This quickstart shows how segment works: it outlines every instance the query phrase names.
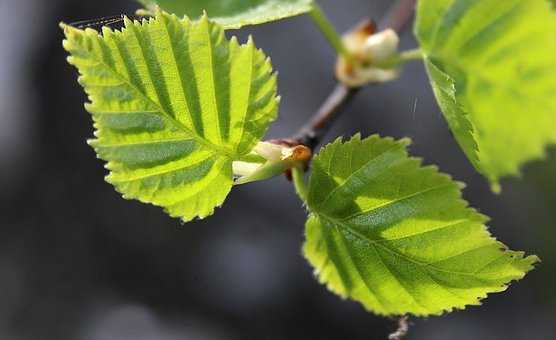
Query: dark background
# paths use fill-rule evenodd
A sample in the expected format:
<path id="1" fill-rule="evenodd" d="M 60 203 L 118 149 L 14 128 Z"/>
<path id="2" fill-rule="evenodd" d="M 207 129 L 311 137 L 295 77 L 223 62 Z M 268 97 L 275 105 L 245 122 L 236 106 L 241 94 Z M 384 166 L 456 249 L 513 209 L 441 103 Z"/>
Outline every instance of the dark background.
<path id="1" fill-rule="evenodd" d="M 235 188 L 224 206 L 208 219 L 183 225 L 167 216 L 158 208 L 122 199 L 103 179 L 106 172 L 85 140 L 93 135 L 90 117 L 83 109 L 85 96 L 76 81 L 76 71 L 66 63 L 58 21 L 68 22 L 134 11 L 137 6 L 132 0 L 109 1 L 45 0 L 0 0 L 0 340 L 111 340 L 330 339 L 385 339 L 395 321 L 371 315 L 357 303 L 341 300 L 317 283 L 301 253 L 305 212 L 285 178 Z M 421 64 L 408 65 L 400 81 L 363 90 L 328 138 L 338 135 L 349 136 L 356 132 L 414 138 L 413 153 L 469 184 L 464 196 L 484 213 L 492 217 L 491 231 L 510 247 L 538 254 L 544 261 L 521 282 L 514 284 L 506 293 L 491 295 L 481 307 L 473 307 L 442 317 L 415 320 L 408 339 L 552 339 L 556 330 L 556 259 L 554 222 L 556 218 L 556 151 L 548 161 L 529 164 L 522 179 L 504 180 L 502 195 L 492 195 L 485 180 L 473 170 L 454 141 L 434 101 Z M 307 17 L 301 17 L 235 32 L 244 40 L 249 33 L 270 56 L 280 73 L 281 115 L 270 131 L 270 138 L 290 135 L 310 116 L 334 85 L 332 73 L 334 54 Z M 339 29 L 344 30 L 366 15 L 381 19 L 391 1 L 365 0 L 327 1 L 321 3 Z M 403 47 L 416 46 L 410 32 L 403 35 Z"/>

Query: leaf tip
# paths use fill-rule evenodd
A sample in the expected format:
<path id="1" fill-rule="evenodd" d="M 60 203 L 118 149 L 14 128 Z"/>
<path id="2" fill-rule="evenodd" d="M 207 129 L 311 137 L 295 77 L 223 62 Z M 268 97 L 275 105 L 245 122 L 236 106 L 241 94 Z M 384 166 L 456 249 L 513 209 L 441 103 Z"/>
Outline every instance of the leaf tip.
<path id="1" fill-rule="evenodd" d="M 126 15 L 124 15 L 123 18 L 124 21 L 124 25 L 126 28 L 132 25 L 133 25 L 134 21 L 133 21 Z"/>
<path id="2" fill-rule="evenodd" d="M 412 143 L 412 139 L 408 137 L 405 137 L 401 139 L 400 138 L 399 143 L 405 147 L 407 147 L 411 145 Z"/>
<path id="3" fill-rule="evenodd" d="M 530 255 L 526 257 L 522 260 L 529 266 L 529 269 L 527 270 L 531 270 L 535 268 L 538 264 L 542 263 L 542 261 L 540 257 L 536 255 Z"/>
<path id="4" fill-rule="evenodd" d="M 96 139 L 94 139 L 90 138 L 92 139 L 87 139 L 86 141 L 87 145 L 88 145 L 94 148 L 98 145 L 98 140 Z"/>
<path id="5" fill-rule="evenodd" d="M 103 37 L 105 37 L 105 38 L 110 36 L 114 31 L 107 26 L 104 26 L 101 28 Z"/>
<path id="6" fill-rule="evenodd" d="M 80 30 L 74 27 L 69 24 L 63 23 L 65 22 L 60 22 L 59 24 L 59 28 L 62 29 L 63 32 L 67 39 L 71 38 L 73 35 L 80 31 L 82 32 L 82 30 Z"/>

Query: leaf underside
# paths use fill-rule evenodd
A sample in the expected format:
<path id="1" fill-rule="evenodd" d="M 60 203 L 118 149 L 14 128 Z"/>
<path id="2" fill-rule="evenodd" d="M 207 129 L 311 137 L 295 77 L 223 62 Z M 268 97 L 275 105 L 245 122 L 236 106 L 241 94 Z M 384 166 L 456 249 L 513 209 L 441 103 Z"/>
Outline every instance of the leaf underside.
<path id="1" fill-rule="evenodd" d="M 84 87 L 90 101 L 85 107 L 93 116 L 96 138 L 90 142 L 100 158 L 108 162 L 106 166 L 111 172 L 106 178 L 125 198 L 134 199 L 164 207 L 169 214 L 187 221 L 197 217 L 205 217 L 213 213 L 215 207 L 220 206 L 232 187 L 232 162 L 247 154 L 263 136 L 270 122 L 275 119 L 277 111 L 276 80 L 270 62 L 251 40 L 246 45 L 240 45 L 234 37 L 228 42 L 222 28 L 205 17 L 196 22 L 159 12 L 156 17 L 133 22 L 126 18 L 125 27 L 120 32 L 104 27 L 101 35 L 93 29 L 81 30 L 62 24 L 66 37 L 64 47 L 70 54 L 68 61 L 80 71 L 79 83 Z"/>
<path id="2" fill-rule="evenodd" d="M 220 24 L 227 29 L 236 29 L 248 25 L 252 25 L 265 23 L 303 14 L 311 10 L 313 0 L 231 0 L 227 1 L 217 0 L 139 0 L 146 8 L 152 11 L 157 5 L 162 9 L 168 12 L 181 16 L 186 15 L 192 18 L 200 17 L 204 11 L 216 22 Z"/>
<path id="3" fill-rule="evenodd" d="M 518 175 L 520 166 L 526 162 L 544 157 L 546 145 L 556 142 L 556 30 L 556 14 L 547 0 L 419 0 L 415 32 L 425 54 L 425 63 L 437 99 L 457 140 L 474 166 L 498 189 L 499 178 L 510 175 Z"/>
<path id="4" fill-rule="evenodd" d="M 423 167 L 418 159 L 408 157 L 406 149 L 407 140 L 396 141 L 375 136 L 362 140 L 357 136 L 346 143 L 338 140 L 324 148 L 314 161 L 309 185 L 308 204 L 311 214 L 306 226 L 305 256 L 314 267 L 319 280 L 339 295 L 359 301 L 370 311 L 383 315 L 398 315 L 410 313 L 416 315 L 434 315 L 476 304 L 489 293 L 504 291 L 511 280 L 521 279 L 539 258 L 533 256 L 524 257 L 524 253 L 511 251 L 490 236 L 485 226 L 487 218 L 469 207 L 461 197 L 461 185 L 431 166 Z"/>

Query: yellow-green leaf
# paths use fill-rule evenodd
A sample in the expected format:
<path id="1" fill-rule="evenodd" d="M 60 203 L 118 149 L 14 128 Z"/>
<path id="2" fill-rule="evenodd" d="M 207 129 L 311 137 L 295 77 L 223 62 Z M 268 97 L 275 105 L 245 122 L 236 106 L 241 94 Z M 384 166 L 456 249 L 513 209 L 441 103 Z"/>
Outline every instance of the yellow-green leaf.
<path id="1" fill-rule="evenodd" d="M 524 257 L 523 253 L 509 250 L 489 234 L 485 225 L 487 218 L 469 207 L 461 197 L 461 185 L 431 166 L 423 167 L 418 159 L 408 157 L 406 149 L 407 140 L 396 141 L 375 136 L 362 140 L 357 136 L 346 143 L 338 140 L 324 148 L 314 160 L 309 186 L 308 203 L 311 215 L 306 225 L 306 241 L 303 252 L 314 268 L 319 280 L 335 293 L 358 301 L 372 312 L 383 315 L 434 315 L 471 305 L 477 305 L 488 293 L 504 291 L 510 281 L 522 278 L 539 259 L 535 256 Z"/>
<path id="2" fill-rule="evenodd" d="M 90 142 L 100 158 L 106 161 L 110 173 L 107 178 L 125 198 L 134 199 L 164 207 L 169 214 L 187 221 L 197 217 L 205 217 L 213 213 L 215 207 L 220 206 L 232 187 L 232 162 L 248 154 L 264 134 L 269 124 L 277 115 L 276 79 L 269 60 L 251 41 L 241 46 L 235 38 L 227 41 L 222 27 L 211 22 L 205 17 L 196 22 L 160 12 L 156 17 L 133 22 L 126 18 L 125 27 L 120 32 L 104 28 L 101 35 L 93 29 L 81 30 L 62 24 L 66 37 L 64 47 L 70 54 L 68 61 L 80 71 L 79 83 L 84 87 L 90 101 L 85 107 L 93 116 L 96 138 Z"/>
<path id="3" fill-rule="evenodd" d="M 495 189 L 499 188 L 499 179 L 505 176 L 518 174 L 520 166 L 529 161 L 544 157 L 546 145 L 556 142 L 556 14 L 548 0 L 419 0 L 415 32 L 425 56 L 425 63 L 438 101 L 458 142 L 477 170 L 489 179 Z"/>

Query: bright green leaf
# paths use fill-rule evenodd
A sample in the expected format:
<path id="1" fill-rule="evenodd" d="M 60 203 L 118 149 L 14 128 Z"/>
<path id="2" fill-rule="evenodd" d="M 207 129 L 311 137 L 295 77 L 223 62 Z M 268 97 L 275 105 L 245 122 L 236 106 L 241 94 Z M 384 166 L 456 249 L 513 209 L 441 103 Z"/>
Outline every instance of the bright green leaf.
<path id="1" fill-rule="evenodd" d="M 311 10 L 313 0 L 230 0 L 226 1 L 218 0 L 139 0 L 149 11 L 154 12 L 157 5 L 165 11 L 176 14 L 180 16 L 186 15 L 192 18 L 196 18 L 202 15 L 204 11 L 216 22 L 222 25 L 226 28 L 239 28 L 243 26 L 258 24 L 274 21 L 306 13 Z"/>
<path id="2" fill-rule="evenodd" d="M 306 226 L 305 256 L 315 268 L 320 281 L 337 294 L 359 301 L 369 310 L 382 315 L 396 315 L 409 313 L 417 315 L 434 315 L 471 305 L 478 305 L 487 293 L 504 291 L 510 281 L 522 278 L 538 259 L 534 256 L 524 257 L 524 253 L 511 251 L 490 236 L 485 226 L 487 218 L 469 207 L 461 197 L 461 185 L 431 166 L 423 167 L 418 159 L 408 157 L 406 149 L 407 140 L 397 141 L 376 136 L 362 140 L 357 136 L 347 142 L 337 141 L 325 147 L 315 159 L 309 183 L 308 204 L 311 214 Z"/>
<path id="3" fill-rule="evenodd" d="M 426 57 L 425 63 L 438 101 L 459 143 L 476 168 L 489 179 L 496 189 L 501 177 L 518 174 L 520 166 L 525 162 L 543 157 L 546 145 L 556 141 L 556 14 L 547 0 L 420 0 L 415 31 Z"/>
<path id="4" fill-rule="evenodd" d="M 64 47 L 70 53 L 69 62 L 78 68 L 80 74 L 79 81 L 89 96 L 90 102 L 85 107 L 93 116 L 96 139 L 91 142 L 99 157 L 106 161 L 110 173 L 107 178 L 125 198 L 134 199 L 164 207 L 169 214 L 187 221 L 197 217 L 205 217 L 213 213 L 215 207 L 220 206 L 232 187 L 232 162 L 247 155 L 264 134 L 277 112 L 276 81 L 269 59 L 249 41 L 246 45 L 239 45 L 236 39 L 227 40 L 221 27 L 205 18 L 195 23 L 160 12 L 156 17 L 139 23 L 126 19 L 125 28 L 120 31 L 113 31 L 105 27 L 101 35 L 90 28 L 84 31 L 62 24 L 66 37 Z"/>

